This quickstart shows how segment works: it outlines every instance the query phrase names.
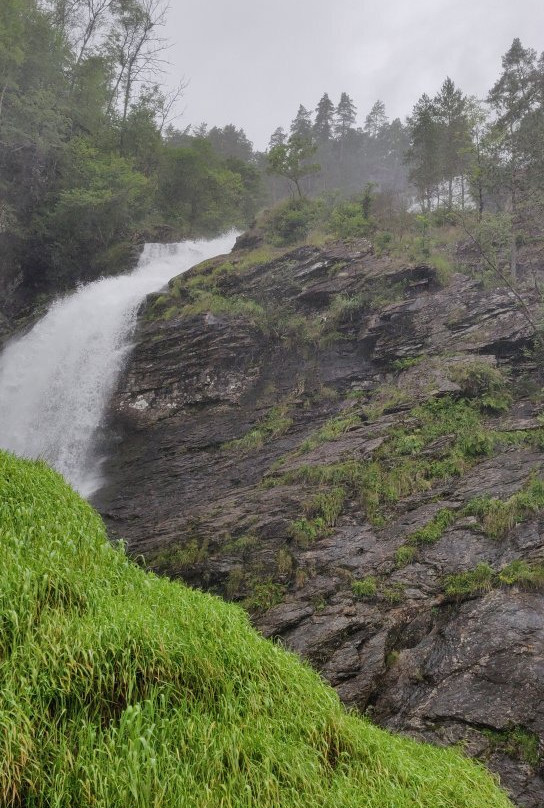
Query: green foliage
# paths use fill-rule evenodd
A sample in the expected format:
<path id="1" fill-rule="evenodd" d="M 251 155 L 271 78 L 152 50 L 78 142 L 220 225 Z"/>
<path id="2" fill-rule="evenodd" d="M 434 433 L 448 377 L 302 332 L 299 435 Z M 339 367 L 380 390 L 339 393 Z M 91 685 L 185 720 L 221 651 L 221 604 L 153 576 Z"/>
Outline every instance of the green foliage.
<path id="1" fill-rule="evenodd" d="M 368 576 L 360 580 L 353 581 L 351 586 L 353 594 L 360 599 L 368 599 L 373 598 L 377 595 L 378 587 L 376 579 L 372 576 Z"/>
<path id="2" fill-rule="evenodd" d="M 481 360 L 474 360 L 467 363 L 463 363 L 450 369 L 450 376 L 461 388 L 462 394 L 476 403 L 483 411 L 496 412 L 504 412 L 510 407 L 512 398 L 508 388 L 508 380 L 500 370 Z"/>
<path id="3" fill-rule="evenodd" d="M 448 597 L 457 598 L 469 597 L 475 595 L 483 594 L 491 590 L 495 582 L 495 574 L 493 569 L 486 563 L 483 562 L 478 564 L 475 569 L 460 573 L 447 576 L 444 581 L 444 589 L 445 593 Z"/>
<path id="4" fill-rule="evenodd" d="M 408 565 L 414 561 L 417 552 L 416 547 L 405 544 L 400 546 L 397 550 L 395 554 L 395 566 L 399 569 L 404 567 Z"/>
<path id="5" fill-rule="evenodd" d="M 154 569 L 189 568 L 196 564 L 205 561 L 208 556 L 208 550 L 207 541 L 200 545 L 196 538 L 192 539 L 182 546 L 172 545 L 160 551 L 155 555 L 147 559 L 152 565 Z"/>
<path id="6" fill-rule="evenodd" d="M 544 564 L 536 562 L 531 563 L 518 559 L 511 562 L 496 573 L 487 563 L 479 563 L 475 569 L 448 576 L 444 579 L 444 591 L 448 597 L 460 598 L 483 594 L 501 586 L 516 586 L 523 589 L 536 590 L 540 591 L 544 590 Z"/>
<path id="7" fill-rule="evenodd" d="M 336 525 L 338 519 L 342 512 L 346 496 L 346 492 L 344 488 L 340 487 L 334 487 L 324 491 L 319 491 L 303 506 L 307 517 L 314 518 L 321 518 L 327 527 L 332 527 Z"/>
<path id="8" fill-rule="evenodd" d="M 498 582 L 509 586 L 516 585 L 522 588 L 544 590 L 544 564 L 530 564 L 522 560 L 515 560 L 503 568 L 498 575 Z"/>
<path id="9" fill-rule="evenodd" d="M 192 292 L 192 301 L 181 306 L 178 311 L 179 315 L 187 317 L 210 313 L 216 316 L 226 315 L 231 316 L 239 316 L 247 319 L 257 326 L 262 326 L 265 312 L 262 306 L 253 300 L 239 296 L 224 296 L 218 293 L 196 288 Z"/>
<path id="10" fill-rule="evenodd" d="M 516 525 L 525 521 L 544 507 L 544 482 L 537 478 L 530 478 L 523 488 L 504 501 L 497 498 L 487 496 L 475 498 L 465 506 L 464 512 L 468 515 L 476 516 L 480 521 L 483 532 L 493 538 L 502 538 Z"/>
<path id="11" fill-rule="evenodd" d="M 402 406 L 409 401 L 409 396 L 407 392 L 394 384 L 384 384 L 372 392 L 369 403 L 365 405 L 362 411 L 369 421 L 374 421 L 388 411 L 393 411 L 397 408 Z"/>
<path id="12" fill-rule="evenodd" d="M 398 605 L 404 598 L 404 588 L 402 584 L 398 583 L 394 583 L 390 585 L 385 585 L 381 583 L 373 576 L 369 576 L 352 582 L 351 587 L 353 593 L 355 597 L 362 600 L 373 599 L 379 597 L 391 605 Z"/>
<path id="13" fill-rule="evenodd" d="M 326 537 L 331 534 L 331 530 L 323 517 L 319 516 L 311 519 L 304 517 L 297 520 L 293 521 L 289 527 L 289 534 L 299 546 L 304 548 L 314 543 L 318 540 Z"/>
<path id="14" fill-rule="evenodd" d="M 225 160 L 215 153 L 210 142 L 197 140 L 183 146 L 174 146 L 162 149 L 157 172 L 157 199 L 159 210 L 182 234 L 204 235 L 247 223 L 249 218 L 255 211 L 254 205 L 258 198 L 257 191 L 248 191 L 244 184 L 244 165 Z"/>
<path id="15" fill-rule="evenodd" d="M 258 545 L 258 538 L 253 534 L 244 534 L 234 539 L 232 539 L 224 545 L 224 550 L 227 552 L 239 553 L 243 555 L 254 548 Z"/>
<path id="16" fill-rule="evenodd" d="M 436 543 L 441 537 L 446 529 L 454 522 L 456 517 L 454 512 L 448 508 L 441 508 L 430 522 L 423 527 L 410 534 L 407 539 L 407 543 L 413 546 L 417 546 Z"/>
<path id="17" fill-rule="evenodd" d="M 535 767 L 540 763 L 541 758 L 539 740 L 538 735 L 520 726 L 516 726 L 505 730 L 499 730 L 483 729 L 482 733 L 489 742 L 491 753 L 499 752 L 507 755 L 515 760 L 521 761 Z"/>
<path id="18" fill-rule="evenodd" d="M 329 420 L 315 433 L 304 441 L 299 448 L 299 453 L 305 453 L 324 443 L 332 441 L 344 434 L 352 428 L 361 424 L 361 418 L 356 412 L 346 412 Z"/>
<path id="19" fill-rule="evenodd" d="M 0 696 L 0 801 L 8 808 L 24 803 L 42 806 L 94 805 L 98 808 L 172 808 L 181 806 L 239 808 L 298 808 L 333 804 L 359 808 L 363 793 L 369 808 L 391 805 L 408 808 L 416 801 L 421 808 L 506 808 L 511 804 L 484 769 L 452 749 L 440 749 L 387 733 L 343 709 L 335 693 L 293 655 L 266 641 L 251 629 L 246 613 L 211 596 L 144 572 L 129 562 L 122 548 L 111 546 L 100 518 L 51 471 L 40 463 L 23 462 L 0 453 L 0 542 L 2 557 L 2 586 L 0 590 L 0 654 L 3 663 Z M 281 591 L 264 582 L 253 594 L 254 604 L 263 609 L 279 600 Z"/>
<path id="20" fill-rule="evenodd" d="M 251 593 L 243 602 L 244 607 L 251 613 L 263 613 L 282 602 L 285 592 L 285 586 L 271 581 L 259 581 L 254 583 Z"/>
<path id="21" fill-rule="evenodd" d="M 145 11 L 140 0 L 125 2 L 86 2 L 5 0 L 0 11 L 0 188 L 2 199 L 2 234 L 31 294 L 59 290 L 100 275 L 122 271 L 134 263 L 136 245 L 143 240 L 192 235 L 214 235 L 230 227 L 247 225 L 261 202 L 260 175 L 249 154 L 246 162 L 217 154 L 210 143 L 187 135 L 183 146 L 177 147 L 169 137 L 160 135 L 169 104 L 158 86 L 150 82 L 165 44 L 154 36 L 161 24 L 162 2 L 148 3 Z M 132 249 L 117 249 L 118 245 L 132 245 Z"/>
<path id="22" fill-rule="evenodd" d="M 329 230 L 337 237 L 343 239 L 358 238 L 368 236 L 372 229 L 371 224 L 365 215 L 361 201 L 346 201 L 336 206 L 332 211 L 329 222 Z"/>
<path id="23" fill-rule="evenodd" d="M 310 138 L 293 133 L 286 143 L 278 143 L 270 149 L 267 155 L 269 173 L 280 175 L 289 180 L 294 186 L 300 199 L 303 197 L 301 183 L 303 178 L 320 171 L 320 165 L 308 161 L 315 154 L 317 147 Z"/>
<path id="24" fill-rule="evenodd" d="M 151 196 L 149 182 L 144 175 L 134 170 L 129 160 L 110 153 L 102 154 L 87 141 L 82 138 L 75 138 L 66 148 L 63 171 L 65 186 L 59 193 L 55 204 L 43 214 L 38 227 L 52 244 L 51 259 L 60 271 L 73 275 L 83 254 L 93 256 L 110 248 L 121 239 L 130 234 L 131 229 L 149 210 Z"/>
<path id="25" fill-rule="evenodd" d="M 438 253 L 434 253 L 429 256 L 428 264 L 435 269 L 437 279 L 441 286 L 447 286 L 450 281 L 452 276 L 455 272 L 455 268 L 450 259 L 445 255 Z"/>
<path id="26" fill-rule="evenodd" d="M 402 371 L 410 368 L 416 366 L 425 360 L 425 356 L 418 356 L 414 357 L 405 357 L 392 361 L 392 368 L 397 371 Z"/>
<path id="27" fill-rule="evenodd" d="M 348 495 L 359 500 L 365 509 L 369 520 L 380 527 L 399 500 L 416 492 L 430 489 L 435 482 L 449 477 L 461 475 L 477 461 L 491 452 L 499 436 L 484 430 L 481 413 L 467 402 L 444 396 L 413 408 L 406 416 L 406 424 L 390 429 L 384 444 L 375 451 L 371 460 L 363 461 L 353 459 L 326 465 L 304 465 L 273 478 L 268 478 L 267 483 L 271 485 L 301 483 L 310 485 L 343 487 Z M 449 435 L 449 442 L 436 457 L 421 452 L 436 440 Z M 429 533 L 442 530 L 446 521 L 452 517 L 445 513 L 438 518 L 437 526 L 429 526 Z"/>
<path id="28" fill-rule="evenodd" d="M 399 583 L 395 583 L 389 586 L 383 586 L 381 589 L 380 594 L 383 599 L 391 605 L 396 605 L 401 603 L 405 597 L 405 589 L 403 584 Z"/>
<path id="29" fill-rule="evenodd" d="M 265 224 L 265 236 L 268 242 L 275 246 L 284 246 L 293 245 L 303 240 L 308 234 L 316 219 L 318 208 L 315 203 L 305 199 L 293 199 L 278 205 L 269 215 Z"/>
<path id="30" fill-rule="evenodd" d="M 265 417 L 253 428 L 241 438 L 226 443 L 223 447 L 224 451 L 233 451 L 241 453 L 249 452 L 259 448 L 266 442 L 287 432 L 293 422 L 291 418 L 287 415 L 288 409 L 286 406 L 277 406 L 271 408 Z"/>

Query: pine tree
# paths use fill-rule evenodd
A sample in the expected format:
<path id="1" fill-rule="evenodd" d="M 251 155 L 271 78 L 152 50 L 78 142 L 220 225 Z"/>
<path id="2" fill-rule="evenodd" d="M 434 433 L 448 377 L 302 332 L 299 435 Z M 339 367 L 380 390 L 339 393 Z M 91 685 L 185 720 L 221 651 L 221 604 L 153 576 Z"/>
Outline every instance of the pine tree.
<path id="1" fill-rule="evenodd" d="M 316 139 L 320 142 L 326 142 L 330 140 L 332 136 L 334 112 L 335 108 L 327 93 L 324 93 L 317 106 L 316 111 L 316 115 L 313 129 Z"/>
<path id="2" fill-rule="evenodd" d="M 272 134 L 269 141 L 268 150 L 272 149 L 275 145 L 282 145 L 286 143 L 287 137 L 286 133 L 282 127 L 277 127 Z"/>
<path id="3" fill-rule="evenodd" d="M 540 83 L 535 50 L 523 48 L 520 40 L 516 38 L 502 60 L 503 73 L 488 94 L 488 101 L 498 117 L 492 131 L 495 139 L 501 146 L 499 158 L 504 169 L 503 182 L 508 188 L 513 225 L 511 237 L 511 273 L 515 278 L 517 267 L 516 229 L 520 227 L 520 205 L 529 181 L 531 158 L 540 147 L 530 134 L 528 139 L 525 135 L 526 129 L 523 124 L 538 107 Z"/>
<path id="4" fill-rule="evenodd" d="M 439 131 L 434 104 L 427 94 L 424 94 L 415 105 L 412 115 L 408 120 L 410 139 L 410 145 L 406 155 L 406 162 L 410 166 L 409 177 L 418 191 L 422 208 L 427 211 L 431 210 L 433 197 L 437 192 L 441 177 L 439 157 Z"/>
<path id="5" fill-rule="evenodd" d="M 467 99 L 448 76 L 433 101 L 435 114 L 439 129 L 439 152 L 440 172 L 448 187 L 448 206 L 451 210 L 453 203 L 453 184 L 455 179 L 463 177 L 466 171 L 468 155 L 470 148 L 470 128 L 467 113 Z"/>
<path id="6" fill-rule="evenodd" d="M 488 102 L 496 112 L 498 118 L 495 125 L 496 135 L 502 139 L 504 154 L 504 162 L 508 169 L 512 212 L 516 215 L 522 177 L 521 162 L 522 143 L 519 134 L 523 119 L 534 107 L 538 100 L 538 72 L 536 62 L 536 52 L 532 49 L 525 49 L 517 37 L 502 60 L 503 73 L 488 94 Z"/>
<path id="7" fill-rule="evenodd" d="M 302 105 L 300 105 L 296 116 L 292 122 L 290 128 L 291 137 L 292 136 L 304 139 L 311 139 L 313 126 L 312 128 L 311 112 Z"/>
<path id="8" fill-rule="evenodd" d="M 388 123 L 388 119 L 385 110 L 385 105 L 381 100 L 377 100 L 370 111 L 365 120 L 364 131 L 369 137 L 377 138 L 381 131 Z"/>
<path id="9" fill-rule="evenodd" d="M 335 113 L 335 132 L 339 140 L 343 140 L 352 128 L 356 120 L 356 108 L 354 103 L 347 93 L 342 92 L 340 100 Z"/>

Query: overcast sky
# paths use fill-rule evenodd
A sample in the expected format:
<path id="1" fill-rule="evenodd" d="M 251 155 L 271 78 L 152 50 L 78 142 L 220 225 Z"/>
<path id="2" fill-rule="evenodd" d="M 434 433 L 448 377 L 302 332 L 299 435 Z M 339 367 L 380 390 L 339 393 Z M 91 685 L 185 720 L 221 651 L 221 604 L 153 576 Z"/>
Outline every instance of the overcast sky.
<path id="1" fill-rule="evenodd" d="M 544 51 L 544 0 L 345 0 L 170 0 L 167 34 L 173 45 L 170 51 L 167 82 L 174 84 L 183 77 L 189 82 L 180 105 L 184 114 L 175 122 L 180 128 L 205 121 L 211 126 L 233 123 L 244 129 L 257 148 L 265 149 L 271 132 L 280 124 L 287 129 L 300 103 L 313 110 L 324 91 L 336 104 L 342 91 L 348 92 L 357 106 L 360 125 L 376 98 L 384 100 L 389 118 L 406 116 L 423 91 L 433 95 L 448 74 L 466 93 L 483 97 L 500 72 L 500 59 L 516 36 L 539 52 Z"/>

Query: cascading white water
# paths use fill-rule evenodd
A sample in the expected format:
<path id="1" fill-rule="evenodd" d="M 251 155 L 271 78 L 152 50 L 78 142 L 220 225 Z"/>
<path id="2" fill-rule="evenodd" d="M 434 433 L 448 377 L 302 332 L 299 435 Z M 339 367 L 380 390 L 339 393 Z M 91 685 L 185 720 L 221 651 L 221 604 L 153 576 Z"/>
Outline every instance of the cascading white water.
<path id="1" fill-rule="evenodd" d="M 42 458 L 58 470 L 84 497 L 92 494 L 101 484 L 100 459 L 92 449 L 117 379 L 129 350 L 138 307 L 146 295 L 161 288 L 168 280 L 207 258 L 230 251 L 236 236 L 230 234 L 211 241 L 187 242 L 170 245 L 152 244 L 146 245 L 137 267 L 131 274 L 106 278 L 89 284 L 53 303 L 47 314 L 24 336 L 11 342 L 0 357 L 0 447 L 24 457 Z"/>

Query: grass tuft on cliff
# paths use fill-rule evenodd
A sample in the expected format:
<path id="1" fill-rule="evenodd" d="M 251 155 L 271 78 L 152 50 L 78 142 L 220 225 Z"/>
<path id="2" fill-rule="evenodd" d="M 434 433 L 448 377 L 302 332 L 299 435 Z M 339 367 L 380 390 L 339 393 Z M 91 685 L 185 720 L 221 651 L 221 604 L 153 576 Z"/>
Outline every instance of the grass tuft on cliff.
<path id="1" fill-rule="evenodd" d="M 129 561 L 122 548 L 109 545 L 100 517 L 44 464 L 19 460 L 0 451 L 0 549 L 2 560 L 0 596 L 0 802 L 2 806 L 124 808 L 325 808 L 387 808 L 505 808 L 511 804 L 487 772 L 452 749 L 439 749 L 386 733 L 342 708 L 335 693 L 298 659 L 256 634 L 242 609 L 141 570 Z"/>

